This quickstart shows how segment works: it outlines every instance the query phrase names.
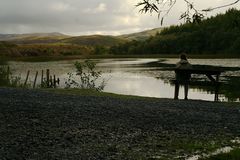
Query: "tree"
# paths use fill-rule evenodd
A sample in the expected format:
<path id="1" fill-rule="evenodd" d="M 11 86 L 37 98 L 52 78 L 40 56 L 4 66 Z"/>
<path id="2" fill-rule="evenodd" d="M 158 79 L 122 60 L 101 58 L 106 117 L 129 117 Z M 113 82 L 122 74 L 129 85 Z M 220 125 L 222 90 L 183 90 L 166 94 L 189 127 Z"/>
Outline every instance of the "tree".
<path id="1" fill-rule="evenodd" d="M 158 18 L 161 18 L 161 24 L 163 24 L 163 20 L 165 16 L 166 17 L 171 10 L 174 5 L 176 4 L 177 0 L 144 0 L 140 0 L 140 2 L 136 4 L 136 7 L 140 7 L 140 8 L 139 12 L 144 13 L 154 13 L 154 12 L 158 14 Z M 194 23 L 200 23 L 204 16 L 203 12 L 209 12 L 218 9 L 226 7 L 231 6 L 238 3 L 240 0 L 236 0 L 230 3 L 224 5 L 213 7 L 214 8 L 197 9 L 190 0 L 181 0 L 183 1 L 186 3 L 187 7 L 186 11 L 180 15 L 180 19 L 184 19 L 185 22 L 189 23 L 193 22 Z"/>

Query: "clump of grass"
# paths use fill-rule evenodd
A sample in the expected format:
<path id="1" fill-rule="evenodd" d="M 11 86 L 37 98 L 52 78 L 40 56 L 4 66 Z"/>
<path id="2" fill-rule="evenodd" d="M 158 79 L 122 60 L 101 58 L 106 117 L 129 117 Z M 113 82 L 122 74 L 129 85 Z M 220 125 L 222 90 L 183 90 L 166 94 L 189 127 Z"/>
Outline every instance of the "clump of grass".
<path id="1" fill-rule="evenodd" d="M 11 74 L 9 69 L 10 68 L 5 65 L 0 65 L 0 86 L 8 86 L 10 83 L 10 74 Z"/>
<path id="2" fill-rule="evenodd" d="M 21 78 L 16 76 L 13 76 L 9 66 L 5 65 L 0 65 L 0 86 L 11 87 L 19 87 L 21 86 L 20 82 Z"/>

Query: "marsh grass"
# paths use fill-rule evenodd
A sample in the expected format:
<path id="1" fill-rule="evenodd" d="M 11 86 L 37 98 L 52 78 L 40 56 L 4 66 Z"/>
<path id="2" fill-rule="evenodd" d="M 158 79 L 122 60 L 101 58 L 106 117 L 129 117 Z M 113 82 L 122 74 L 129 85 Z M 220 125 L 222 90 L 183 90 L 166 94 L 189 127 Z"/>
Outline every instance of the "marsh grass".
<path id="1" fill-rule="evenodd" d="M 9 86 L 10 84 L 10 74 L 11 74 L 8 67 L 5 65 L 0 65 L 0 86 Z"/>
<path id="2" fill-rule="evenodd" d="M 9 66 L 5 64 L 7 64 L 7 63 L 3 61 L 1 62 L 0 63 L 0 86 L 9 87 L 22 87 L 24 86 L 20 83 L 21 81 L 21 77 L 15 76 L 12 75 L 12 72 Z"/>

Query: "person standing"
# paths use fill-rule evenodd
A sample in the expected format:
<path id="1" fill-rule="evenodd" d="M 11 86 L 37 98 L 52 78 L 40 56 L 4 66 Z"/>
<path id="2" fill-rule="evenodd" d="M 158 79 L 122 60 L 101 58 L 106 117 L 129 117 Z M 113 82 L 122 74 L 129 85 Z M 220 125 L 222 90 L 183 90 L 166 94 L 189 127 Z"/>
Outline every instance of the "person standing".
<path id="1" fill-rule="evenodd" d="M 191 79 L 191 74 L 189 73 L 185 70 L 183 69 L 191 69 L 192 67 L 193 66 L 189 63 L 185 54 L 181 54 L 180 56 L 180 60 L 181 61 L 177 62 L 176 67 L 178 69 L 176 73 L 176 77 L 175 92 L 174 99 L 178 99 L 179 90 L 179 86 L 182 85 L 184 85 L 184 94 L 185 98 L 183 99 L 187 100 L 188 98 L 188 88 L 190 77 Z M 182 68 L 182 72 L 181 70 Z"/>

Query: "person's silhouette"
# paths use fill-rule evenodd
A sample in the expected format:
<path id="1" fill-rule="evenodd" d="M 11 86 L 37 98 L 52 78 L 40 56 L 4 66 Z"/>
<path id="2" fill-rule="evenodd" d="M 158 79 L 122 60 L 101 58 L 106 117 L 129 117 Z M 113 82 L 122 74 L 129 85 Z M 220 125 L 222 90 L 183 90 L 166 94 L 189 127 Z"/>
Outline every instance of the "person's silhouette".
<path id="1" fill-rule="evenodd" d="M 178 99 L 179 90 L 179 86 L 182 85 L 184 85 L 184 92 L 185 100 L 189 99 L 188 98 L 188 89 L 189 81 L 191 77 L 191 75 L 187 72 L 183 70 L 182 72 L 181 69 L 188 69 L 192 68 L 192 65 L 189 63 L 185 54 L 181 54 L 180 57 L 180 61 L 176 64 L 176 68 L 179 69 L 176 73 L 176 77 L 175 92 L 174 99 Z"/>

